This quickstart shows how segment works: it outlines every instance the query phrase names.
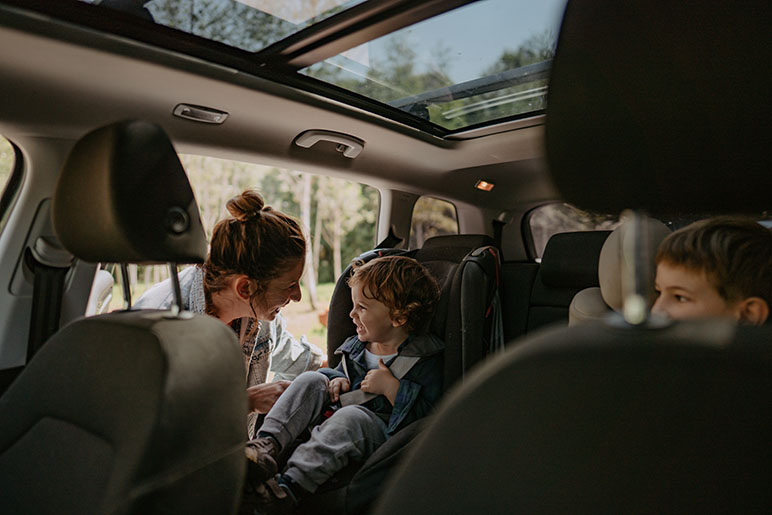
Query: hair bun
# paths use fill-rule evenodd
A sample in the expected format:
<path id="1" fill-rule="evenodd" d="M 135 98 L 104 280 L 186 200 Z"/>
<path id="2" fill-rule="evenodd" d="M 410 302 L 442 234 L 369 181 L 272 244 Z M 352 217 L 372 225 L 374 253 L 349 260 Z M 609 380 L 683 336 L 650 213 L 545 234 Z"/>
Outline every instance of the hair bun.
<path id="1" fill-rule="evenodd" d="M 264 201 L 261 195 L 255 191 L 251 190 L 246 190 L 239 195 L 232 198 L 227 202 L 226 207 L 231 216 L 238 221 L 245 222 L 258 216 L 265 205 Z"/>

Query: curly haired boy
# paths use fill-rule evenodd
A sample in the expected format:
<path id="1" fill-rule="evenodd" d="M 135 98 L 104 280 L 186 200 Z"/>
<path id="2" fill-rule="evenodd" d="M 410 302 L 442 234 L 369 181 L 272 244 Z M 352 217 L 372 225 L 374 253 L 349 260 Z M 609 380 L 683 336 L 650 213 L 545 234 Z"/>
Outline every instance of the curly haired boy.
<path id="1" fill-rule="evenodd" d="M 347 339 L 336 351 L 342 358 L 337 368 L 304 373 L 294 380 L 266 416 L 257 438 L 247 444 L 248 478 L 260 513 L 275 513 L 290 510 L 303 497 L 311 493 L 352 460 L 364 460 L 401 428 L 427 415 L 441 396 L 443 373 L 443 342 L 431 334 L 417 334 L 431 316 L 439 296 L 439 286 L 427 270 L 414 259 L 400 256 L 387 256 L 356 264 L 349 280 L 353 305 L 350 315 L 356 327 L 356 335 Z M 277 472 L 276 457 L 307 429 L 311 429 L 311 438 L 293 451 L 283 473 L 271 478 Z"/>

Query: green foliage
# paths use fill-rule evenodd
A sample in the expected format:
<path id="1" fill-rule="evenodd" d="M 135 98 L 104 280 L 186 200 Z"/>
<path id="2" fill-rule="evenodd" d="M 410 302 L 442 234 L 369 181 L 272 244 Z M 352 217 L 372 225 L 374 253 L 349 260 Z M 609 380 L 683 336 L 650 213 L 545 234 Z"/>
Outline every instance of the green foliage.
<path id="1" fill-rule="evenodd" d="M 435 236 L 449 234 L 457 234 L 459 230 L 455 206 L 449 202 L 429 197 L 420 197 L 414 206 L 412 215 L 409 248 L 416 248 L 421 246 L 426 239 Z"/>
<path id="2" fill-rule="evenodd" d="M 15 163 L 15 155 L 11 144 L 4 138 L 0 135 L 0 190 L 4 189 L 10 175 L 13 170 Z"/>
<path id="3" fill-rule="evenodd" d="M 311 244 L 317 236 L 314 231 L 318 227 L 320 240 L 317 275 L 318 281 L 325 282 L 335 281 L 339 272 L 353 258 L 372 247 L 375 242 L 375 227 L 379 198 L 377 190 L 369 186 L 326 176 L 312 176 L 312 193 L 310 197 L 310 227 L 304 228 Z M 247 189 L 254 189 L 260 192 L 267 204 L 300 220 L 302 207 L 299 195 L 301 183 L 306 173 L 204 156 L 180 155 L 181 160 L 188 175 L 199 205 L 202 221 L 209 238 L 215 222 L 227 216 L 226 204 L 229 199 Z"/>
<path id="4" fill-rule="evenodd" d="M 582 210 L 568 204 L 553 203 L 545 205 L 533 210 L 529 218 L 529 224 L 537 256 L 541 256 L 548 240 L 552 235 L 563 232 L 597 230 L 612 230 L 620 224 L 618 216 L 590 212 Z"/>

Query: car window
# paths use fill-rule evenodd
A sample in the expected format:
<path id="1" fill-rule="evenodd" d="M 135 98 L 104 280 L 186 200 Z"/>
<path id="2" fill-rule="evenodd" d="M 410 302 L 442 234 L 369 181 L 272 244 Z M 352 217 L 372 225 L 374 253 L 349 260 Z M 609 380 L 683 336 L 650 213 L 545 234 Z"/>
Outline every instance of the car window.
<path id="1" fill-rule="evenodd" d="M 17 155 L 14 148 L 7 139 L 0 135 L 0 190 L 2 194 L 0 197 L 0 232 L 4 226 L 7 217 L 10 205 L 16 189 L 12 186 L 20 184 L 20 177 L 15 175 Z"/>
<path id="2" fill-rule="evenodd" d="M 417 248 L 422 246 L 426 239 L 435 236 L 453 234 L 459 234 L 459 228 L 455 205 L 447 201 L 422 195 L 416 202 L 413 209 L 409 240 L 409 249 Z"/>
<path id="3" fill-rule="evenodd" d="M 579 231 L 612 230 L 620 224 L 619 217 L 615 215 L 598 214 L 587 212 L 565 203 L 554 203 L 537 207 L 530 212 L 527 219 L 532 243 L 535 260 L 540 261 L 545 247 L 550 237 L 556 233 Z"/>
<path id="4" fill-rule="evenodd" d="M 255 189 L 263 195 L 267 204 L 298 219 L 309 238 L 313 274 L 309 276 L 308 267 L 301 281 L 303 299 L 298 303 L 291 303 L 282 310 L 291 333 L 297 337 L 304 334 L 314 343 L 324 348 L 326 340 L 325 313 L 337 278 L 353 258 L 375 246 L 377 216 L 380 198 L 378 190 L 367 185 L 327 176 L 311 174 L 300 171 L 197 155 L 181 155 L 180 159 L 188 175 L 198 203 L 202 222 L 209 238 L 215 223 L 228 214 L 225 207 L 227 200 L 247 189 Z M 166 266 L 129 265 L 129 277 L 132 293 L 132 300 L 136 300 L 150 286 L 167 278 L 169 273 Z M 109 310 L 121 309 L 123 302 L 119 267 L 109 268 L 115 281 Z"/>
<path id="5" fill-rule="evenodd" d="M 13 148 L 8 140 L 1 136 L 0 137 L 0 189 L 4 189 L 14 167 L 15 161 L 15 154 Z"/>

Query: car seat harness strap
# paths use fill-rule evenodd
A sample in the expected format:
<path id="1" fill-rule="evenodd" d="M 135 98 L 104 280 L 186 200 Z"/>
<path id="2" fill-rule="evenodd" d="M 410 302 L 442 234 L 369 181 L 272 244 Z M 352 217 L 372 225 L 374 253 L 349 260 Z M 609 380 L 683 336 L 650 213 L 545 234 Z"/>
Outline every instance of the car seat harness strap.
<path id="1" fill-rule="evenodd" d="M 397 380 L 401 380 L 421 358 L 418 356 L 397 356 L 388 368 Z M 356 405 L 363 404 L 378 396 L 378 394 L 365 392 L 360 389 L 341 394 L 340 401 L 341 406 Z M 341 361 L 347 378 L 350 378 L 345 355 Z"/>

